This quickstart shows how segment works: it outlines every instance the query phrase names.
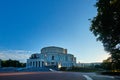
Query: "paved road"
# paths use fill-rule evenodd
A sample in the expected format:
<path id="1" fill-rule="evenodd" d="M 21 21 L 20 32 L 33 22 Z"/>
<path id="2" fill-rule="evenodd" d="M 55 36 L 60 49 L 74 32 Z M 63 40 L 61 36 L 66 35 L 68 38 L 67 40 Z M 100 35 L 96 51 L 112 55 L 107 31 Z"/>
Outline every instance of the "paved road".
<path id="1" fill-rule="evenodd" d="M 104 77 L 106 78 L 102 77 L 101 77 L 90 74 L 73 72 L 13 72 L 11 73 L 0 73 L 0 80 L 115 80 L 114 78 Z"/>
<path id="2" fill-rule="evenodd" d="M 81 74 L 69 72 L 21 72 L 17 73 L 0 73 L 0 80 L 86 80 Z"/>
<path id="3" fill-rule="evenodd" d="M 81 73 L 82 75 L 86 75 L 92 79 L 93 80 L 120 80 L 120 79 L 115 78 L 115 76 L 112 76 L 102 75 L 94 73 Z M 88 80 L 89 80 L 89 79 L 88 78 Z"/>

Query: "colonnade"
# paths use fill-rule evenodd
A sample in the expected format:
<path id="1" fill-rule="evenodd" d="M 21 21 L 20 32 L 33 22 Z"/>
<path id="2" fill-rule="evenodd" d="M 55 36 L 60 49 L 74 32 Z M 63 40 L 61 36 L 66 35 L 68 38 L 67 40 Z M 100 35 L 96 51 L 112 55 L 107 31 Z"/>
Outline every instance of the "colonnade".
<path id="1" fill-rule="evenodd" d="M 44 66 L 44 62 L 42 61 L 29 61 L 27 64 L 28 67 L 43 67 Z"/>

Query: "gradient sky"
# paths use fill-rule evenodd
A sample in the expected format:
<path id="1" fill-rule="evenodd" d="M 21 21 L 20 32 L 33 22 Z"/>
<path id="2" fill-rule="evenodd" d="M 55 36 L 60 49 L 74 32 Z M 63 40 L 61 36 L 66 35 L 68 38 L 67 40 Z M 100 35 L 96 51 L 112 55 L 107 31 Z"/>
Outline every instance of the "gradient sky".
<path id="1" fill-rule="evenodd" d="M 77 61 L 84 62 L 100 62 L 105 59 L 109 56 L 108 53 L 105 52 L 103 48 L 102 43 L 96 41 L 96 39 L 93 34 L 89 31 L 90 23 L 89 19 L 94 17 L 97 13 L 96 8 L 95 9 L 94 5 L 96 2 L 96 0 L 0 0 L 0 58 L 3 59 L 7 59 L 11 58 L 13 59 L 17 59 L 23 62 L 27 61 L 26 60 L 32 53 L 37 52 L 39 53 L 41 48 L 48 46 L 56 46 L 60 47 L 67 48 L 69 53 L 73 54 L 77 57 Z"/>

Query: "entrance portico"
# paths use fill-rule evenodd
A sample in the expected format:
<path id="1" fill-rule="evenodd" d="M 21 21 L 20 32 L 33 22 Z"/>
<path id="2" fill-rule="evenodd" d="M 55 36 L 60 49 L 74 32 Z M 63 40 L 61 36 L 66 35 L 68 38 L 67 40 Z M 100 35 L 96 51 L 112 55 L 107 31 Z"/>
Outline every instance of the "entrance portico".
<path id="1" fill-rule="evenodd" d="M 44 61 L 42 60 L 36 60 L 32 59 L 34 60 L 28 60 L 27 63 L 27 67 L 29 68 L 34 67 L 38 68 L 36 67 L 44 67 L 45 65 L 44 66 Z"/>

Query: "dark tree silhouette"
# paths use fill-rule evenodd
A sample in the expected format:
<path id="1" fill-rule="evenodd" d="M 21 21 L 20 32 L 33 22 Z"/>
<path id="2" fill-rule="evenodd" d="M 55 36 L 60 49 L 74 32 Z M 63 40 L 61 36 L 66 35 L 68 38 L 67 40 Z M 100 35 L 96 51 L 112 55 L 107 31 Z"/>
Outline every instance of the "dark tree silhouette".
<path id="1" fill-rule="evenodd" d="M 113 63 L 117 66 L 114 68 L 119 69 L 120 69 L 120 0 L 97 0 L 97 2 L 95 6 L 96 6 L 98 14 L 97 12 L 97 16 L 92 19 L 91 22 L 92 23 L 90 29 L 97 38 L 97 40 L 102 42 L 105 49 L 105 50 L 111 54 L 112 62 Z"/>
<path id="2" fill-rule="evenodd" d="M 2 67 L 25 67 L 25 63 L 20 63 L 20 62 L 16 60 L 12 60 L 11 59 L 7 60 L 2 60 L 2 65 L 1 63 Z"/>

